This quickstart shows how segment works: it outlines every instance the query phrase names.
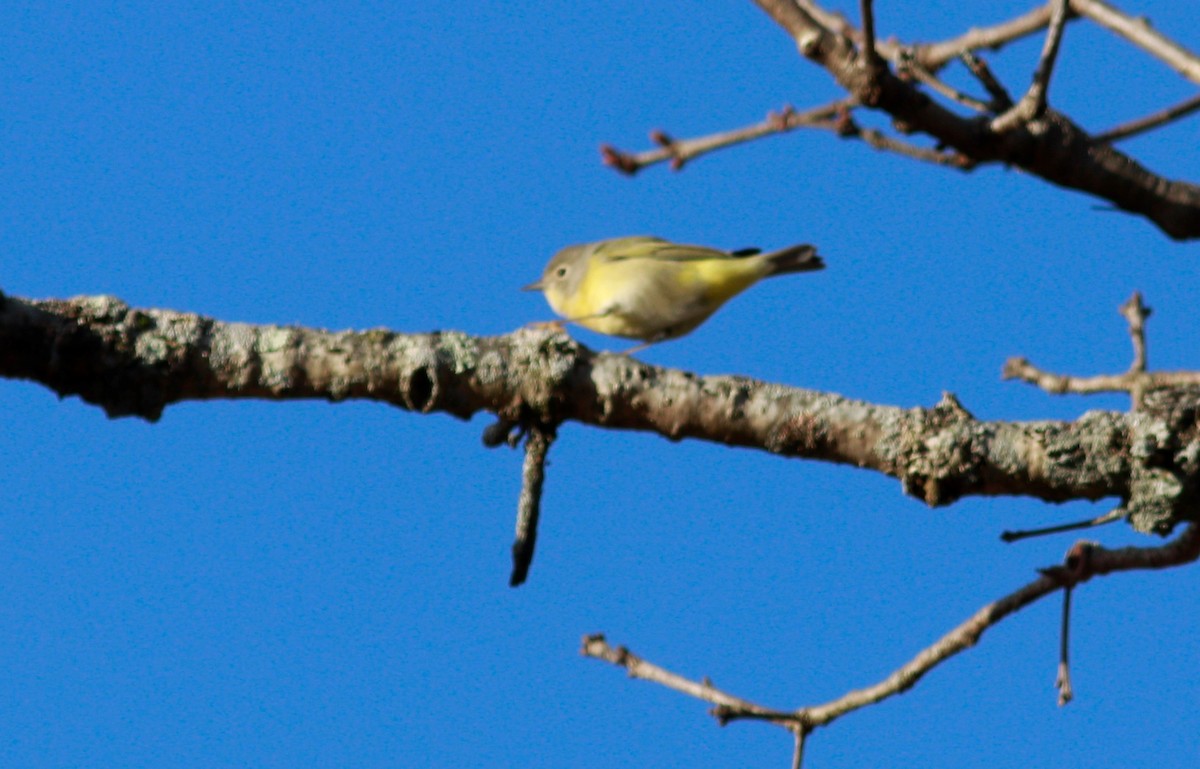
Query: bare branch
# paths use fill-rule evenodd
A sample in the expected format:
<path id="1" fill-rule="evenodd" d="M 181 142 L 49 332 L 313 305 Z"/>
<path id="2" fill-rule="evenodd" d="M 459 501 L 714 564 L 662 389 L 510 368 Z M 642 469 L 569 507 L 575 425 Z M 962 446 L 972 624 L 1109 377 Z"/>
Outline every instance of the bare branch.
<path id="1" fill-rule="evenodd" d="M 1034 129 L 1021 124 L 1003 133 L 981 129 L 976 119 L 961 117 L 937 103 L 915 86 L 886 71 L 870 78 L 857 63 L 857 52 L 847 37 L 831 32 L 792 0 L 754 0 L 765 11 L 793 37 L 801 54 L 824 67 L 856 100 L 883 109 L 908 130 L 930 134 L 939 145 L 979 163 L 998 162 L 1015 165 L 1054 184 L 1104 197 L 1118 207 L 1147 217 L 1169 236 L 1178 239 L 1200 238 L 1200 186 L 1158 177 L 1109 145 L 1097 145 L 1086 133 L 1063 114 L 1047 108 Z M 816 5 L 806 1 L 805 8 Z"/>
<path id="2" fill-rule="evenodd" d="M 1091 394 L 1124 392 L 1132 393 L 1139 389 L 1143 390 L 1200 385 L 1200 372 L 1186 371 L 1161 371 L 1145 373 L 1129 372 L 1116 375 L 1099 375 L 1084 377 L 1056 374 L 1044 371 L 1023 358 L 1015 357 L 1006 361 L 1002 371 L 1002 377 L 1007 380 L 1016 379 L 1036 386 L 1050 394 Z"/>
<path id="3" fill-rule="evenodd" d="M 891 152 L 927 162 L 967 170 L 973 168 L 974 164 L 970 159 L 956 153 L 946 152 L 923 147 L 890 137 L 875 129 L 864 128 L 858 124 L 848 110 L 841 113 L 838 120 L 833 124 L 833 128 L 840 137 L 859 138 L 875 149 Z"/>
<path id="4" fill-rule="evenodd" d="M 1128 370 L 1122 374 L 1080 377 L 1050 373 L 1040 369 L 1022 357 L 1014 357 L 1005 362 L 1002 372 L 1003 379 L 1015 379 L 1035 385 L 1051 394 L 1090 394 L 1114 392 L 1125 392 L 1130 394 L 1135 409 L 1139 408 L 1146 392 L 1157 389 L 1200 386 L 1200 371 L 1150 372 L 1146 371 L 1147 357 L 1144 324 L 1152 311 L 1142 303 L 1140 292 L 1134 292 L 1130 299 L 1121 305 L 1120 312 L 1127 319 L 1133 350 L 1133 360 Z"/>
<path id="5" fill-rule="evenodd" d="M 1188 115 L 1200 109 L 1200 93 L 1177 104 L 1142 118 L 1124 123 L 1094 135 L 1093 140 L 1097 142 L 1111 142 L 1130 137 L 1156 128 Z"/>
<path id="6" fill-rule="evenodd" d="M 804 747 L 807 734 L 804 730 L 800 729 L 793 730 L 794 738 L 794 748 L 793 752 L 792 769 L 801 769 L 803 763 Z"/>
<path id="7" fill-rule="evenodd" d="M 936 72 L 964 52 L 982 49 L 998 50 L 1007 44 L 1032 34 L 1047 26 L 1050 16 L 1050 6 L 1040 6 L 1021 16 L 992 26 L 971 29 L 966 34 L 940 42 L 907 46 L 876 38 L 874 48 L 881 56 L 897 64 L 906 51 L 911 50 L 916 59 L 930 72 Z M 815 3 L 808 0 L 797 0 L 796 5 L 800 7 L 818 24 L 830 33 L 845 36 L 861 49 L 865 47 L 864 33 L 854 26 L 841 14 L 827 11 Z"/>
<path id="8" fill-rule="evenodd" d="M 1063 706 L 1070 702 L 1074 696 L 1073 688 L 1070 680 L 1069 651 L 1070 614 L 1073 585 L 1067 585 L 1063 591 L 1063 603 L 1060 626 L 1060 657 L 1055 682 L 1055 686 L 1058 691 L 1058 706 Z"/>
<path id="9" fill-rule="evenodd" d="M 678 170 L 691 160 L 718 149 L 751 141 L 766 136 L 788 132 L 800 127 L 833 128 L 833 118 L 853 103 L 845 99 L 799 112 L 788 105 L 779 113 L 770 113 L 765 121 L 741 128 L 690 139 L 675 140 L 658 131 L 652 133 L 652 139 L 659 145 L 659 149 L 636 153 L 626 153 L 607 145 L 601 145 L 603 163 L 630 175 L 645 167 L 669 160 L 672 168 Z"/>
<path id="10" fill-rule="evenodd" d="M 1071 11 L 1088 18 L 1111 31 L 1159 59 L 1193 83 L 1200 84 L 1200 58 L 1152 28 L 1146 19 L 1128 16 L 1111 5 L 1100 0 L 1070 0 Z"/>
<path id="11" fill-rule="evenodd" d="M 627 153 L 607 145 L 600 146 L 604 164 L 631 175 L 647 166 L 668 160 L 673 170 L 678 170 L 691 160 L 718 149 L 754 140 L 769 135 L 788 132 L 799 127 L 828 130 L 843 138 L 860 138 L 876 149 L 891 151 L 917 159 L 945 166 L 968 169 L 974 165 L 961 155 L 921 147 L 889 137 L 877 130 L 861 128 L 849 115 L 858 104 L 852 100 L 841 100 L 798 113 L 790 105 L 777 113 L 770 113 L 765 121 L 747 127 L 691 139 L 675 139 L 660 131 L 652 131 L 651 138 L 661 148 L 637 153 Z"/>
<path id="12" fill-rule="evenodd" d="M 630 677 L 650 681 L 692 697 L 716 705 L 734 709 L 751 717 L 756 717 L 762 720 L 786 723 L 793 721 L 793 715 L 787 712 L 770 710 L 717 689 L 709 680 L 694 681 L 646 661 L 623 646 L 615 647 L 609 645 L 603 633 L 584 636 L 581 651 L 583 656 L 608 662 L 625 669 Z"/>
<path id="13" fill-rule="evenodd" d="M 792 711 L 770 710 L 730 694 L 713 689 L 710 684 L 691 681 L 637 657 L 623 647 L 611 648 L 601 635 L 584 638 L 584 654 L 626 668 L 631 676 L 651 680 L 693 697 L 716 705 L 712 712 L 722 722 L 744 719 L 768 721 L 784 727 L 801 737 L 817 727 L 827 725 L 844 715 L 902 693 L 913 687 L 924 675 L 959 653 L 976 645 L 986 631 L 1017 611 L 1058 590 L 1072 588 L 1094 577 L 1124 571 L 1168 568 L 1196 561 L 1200 556 L 1200 525 L 1190 523 L 1183 534 L 1172 542 L 1156 547 L 1132 547 L 1110 550 L 1088 542 L 1077 543 L 1069 550 L 1063 565 L 1042 569 L 1039 578 L 981 609 L 880 682 L 865 688 L 851 691 L 833 701 Z M 1060 659 L 1060 675 L 1066 660 L 1065 650 Z M 1065 627 L 1062 641 L 1064 650 L 1067 638 Z"/>

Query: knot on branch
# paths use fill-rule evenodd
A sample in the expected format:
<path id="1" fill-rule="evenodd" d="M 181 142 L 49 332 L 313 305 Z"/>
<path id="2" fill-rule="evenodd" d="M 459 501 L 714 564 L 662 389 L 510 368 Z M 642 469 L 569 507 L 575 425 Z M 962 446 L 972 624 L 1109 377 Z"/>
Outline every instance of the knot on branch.
<path id="1" fill-rule="evenodd" d="M 1200 396 L 1193 392 L 1190 398 L 1184 398 L 1182 392 L 1174 391 L 1170 397 L 1160 396 L 1153 401 L 1159 405 L 1169 400 L 1173 419 L 1168 421 L 1148 413 L 1140 413 L 1134 416 L 1135 433 L 1130 450 L 1132 463 L 1129 494 L 1125 507 L 1130 524 L 1139 532 L 1168 535 L 1180 521 L 1194 520 L 1200 501 L 1200 438 L 1197 434 L 1197 415 L 1200 411 Z"/>
<path id="2" fill-rule="evenodd" d="M 588 381 L 594 353 L 561 330 L 548 331 L 536 328 L 519 329 L 512 336 L 511 363 L 513 371 L 521 372 L 518 395 L 512 402 L 497 411 L 498 417 L 512 423 L 526 424 L 537 423 L 551 425 L 561 423 L 563 413 L 570 410 L 566 401 L 570 393 L 578 393 L 575 384 Z"/>
<path id="3" fill-rule="evenodd" d="M 986 450 L 979 442 L 978 424 L 952 393 L 945 393 L 942 400 L 932 409 L 914 409 L 904 414 L 880 442 L 878 448 L 901 481 L 904 493 L 922 500 L 932 507 L 951 504 L 978 484 Z"/>

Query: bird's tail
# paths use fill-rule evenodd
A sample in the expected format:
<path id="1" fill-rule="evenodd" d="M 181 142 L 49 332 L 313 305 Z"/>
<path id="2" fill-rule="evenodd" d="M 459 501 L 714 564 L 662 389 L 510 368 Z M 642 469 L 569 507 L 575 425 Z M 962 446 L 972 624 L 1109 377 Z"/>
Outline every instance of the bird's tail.
<path id="1" fill-rule="evenodd" d="M 762 259 L 771 265 L 770 275 L 774 275 L 813 271 L 824 269 L 825 265 L 823 261 L 817 254 L 814 246 L 807 244 L 799 244 L 762 255 Z"/>

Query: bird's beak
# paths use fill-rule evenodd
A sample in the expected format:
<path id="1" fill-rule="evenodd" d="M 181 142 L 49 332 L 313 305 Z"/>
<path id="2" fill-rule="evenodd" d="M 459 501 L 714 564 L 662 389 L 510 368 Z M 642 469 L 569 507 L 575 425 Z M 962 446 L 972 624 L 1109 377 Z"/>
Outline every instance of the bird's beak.
<path id="1" fill-rule="evenodd" d="M 522 291 L 539 291 L 543 290 L 543 285 L 541 279 L 540 279 L 521 288 Z"/>

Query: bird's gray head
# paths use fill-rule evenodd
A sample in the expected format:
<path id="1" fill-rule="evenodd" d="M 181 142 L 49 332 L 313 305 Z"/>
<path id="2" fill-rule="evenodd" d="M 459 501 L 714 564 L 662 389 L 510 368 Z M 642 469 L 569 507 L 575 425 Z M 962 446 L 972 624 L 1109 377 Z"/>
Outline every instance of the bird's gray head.
<path id="1" fill-rule="evenodd" d="M 547 264 L 540 279 L 524 288 L 524 290 L 539 290 L 545 294 L 552 304 L 575 294 L 587 270 L 589 257 L 593 248 L 592 244 L 586 244 L 566 247 L 558 252 Z"/>

